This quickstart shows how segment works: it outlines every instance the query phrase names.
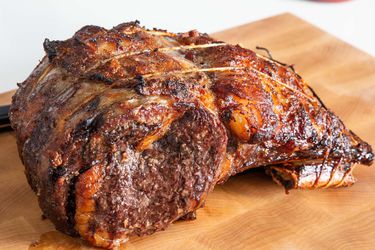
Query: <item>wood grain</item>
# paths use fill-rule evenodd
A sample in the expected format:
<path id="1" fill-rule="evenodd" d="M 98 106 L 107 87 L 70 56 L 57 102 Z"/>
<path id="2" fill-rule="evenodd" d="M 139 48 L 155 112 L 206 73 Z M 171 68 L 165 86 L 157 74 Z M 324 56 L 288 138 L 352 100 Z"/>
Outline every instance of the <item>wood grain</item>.
<path id="1" fill-rule="evenodd" d="M 8 105 L 11 101 L 12 95 L 13 95 L 15 91 L 13 90 L 14 91 L 10 91 L 3 93 L 0 94 L 0 105 Z"/>
<path id="2" fill-rule="evenodd" d="M 253 171 L 231 178 L 226 184 L 219 186 L 209 195 L 205 208 L 199 210 L 197 221 L 179 222 L 172 225 L 165 231 L 141 238 L 134 237 L 122 249 L 251 249 L 255 248 L 270 249 L 373 249 L 375 242 L 375 169 L 360 166 L 354 171 L 358 181 L 354 186 L 349 188 L 306 191 L 293 191 L 288 195 L 260 171 Z M 278 60 L 296 64 L 297 70 L 313 87 L 329 108 L 341 117 L 348 126 L 371 144 L 375 145 L 375 59 L 294 16 L 289 14 L 284 14 L 214 34 L 216 38 L 232 43 L 240 43 L 245 47 L 254 49 L 256 45 L 267 47 Z M 69 237 L 55 231 L 52 224 L 47 220 L 42 220 L 36 197 L 28 186 L 23 171 L 23 167 L 18 157 L 14 135 L 9 132 L 0 134 L 0 191 L 0 249 L 27 249 L 31 243 L 40 240 L 40 244 L 32 248 L 39 249 L 90 249 L 80 240 Z M 10 103 L 10 93 L 0 95 L 0 103 Z"/>

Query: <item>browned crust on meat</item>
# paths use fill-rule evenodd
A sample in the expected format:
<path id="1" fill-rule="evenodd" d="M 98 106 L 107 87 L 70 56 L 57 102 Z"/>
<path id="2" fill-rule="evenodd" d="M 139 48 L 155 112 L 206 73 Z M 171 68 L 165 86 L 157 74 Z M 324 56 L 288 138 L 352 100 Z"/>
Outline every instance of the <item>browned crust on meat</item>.
<path id="1" fill-rule="evenodd" d="M 330 161 L 323 164 L 317 162 L 294 164 L 286 164 L 278 166 L 273 166 L 267 167 L 266 171 L 273 179 L 276 183 L 284 187 L 287 192 L 292 189 L 310 189 L 334 187 L 345 187 L 353 185 L 356 181 L 352 173 L 354 168 L 353 164 L 337 161 Z"/>
<path id="2" fill-rule="evenodd" d="M 266 166 L 277 183 L 290 181 L 286 188 L 312 188 L 349 185 L 355 181 L 351 175 L 354 163 L 371 164 L 373 160 L 372 148 L 344 126 L 340 119 L 324 106 L 316 95 L 295 71 L 273 60 L 260 56 L 248 49 L 218 41 L 196 31 L 175 34 L 160 30 L 147 30 L 135 22 L 121 24 L 109 30 L 95 26 L 85 26 L 70 39 L 63 41 L 44 41 L 46 55 L 30 76 L 19 88 L 13 99 L 10 115 L 12 126 L 16 132 L 19 151 L 29 183 L 38 196 L 43 213 L 62 231 L 74 235 L 79 235 L 94 245 L 110 248 L 127 240 L 130 235 L 146 235 L 165 228 L 179 218 L 193 218 L 195 210 L 202 206 L 207 195 L 216 183 L 222 183 L 232 175 L 250 168 Z"/>

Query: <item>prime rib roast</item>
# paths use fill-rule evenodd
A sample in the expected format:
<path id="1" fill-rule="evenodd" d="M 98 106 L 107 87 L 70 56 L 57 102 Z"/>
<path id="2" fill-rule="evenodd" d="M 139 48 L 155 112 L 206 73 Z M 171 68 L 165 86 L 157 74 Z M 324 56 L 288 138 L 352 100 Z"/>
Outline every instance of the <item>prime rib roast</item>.
<path id="1" fill-rule="evenodd" d="M 133 235 L 146 235 L 164 229 L 177 219 L 194 219 L 196 210 L 203 206 L 208 193 L 219 183 L 223 183 L 231 176 L 250 168 L 263 167 L 275 181 L 287 189 L 350 186 L 355 180 L 352 174 L 353 168 L 357 163 L 371 165 L 374 153 L 369 145 L 344 126 L 341 120 L 327 108 L 313 91 L 292 67 L 239 46 L 226 44 L 196 31 L 175 34 L 159 29 L 147 30 L 136 22 L 128 22 L 108 30 L 97 26 L 84 26 L 70 39 L 63 41 L 44 41 L 46 55 L 28 78 L 22 83 L 13 98 L 10 114 L 12 126 L 16 132 L 19 154 L 23 162 L 28 182 L 38 197 L 43 214 L 54 223 L 57 229 L 70 235 L 79 236 L 96 246 L 112 248 L 126 241 Z"/>

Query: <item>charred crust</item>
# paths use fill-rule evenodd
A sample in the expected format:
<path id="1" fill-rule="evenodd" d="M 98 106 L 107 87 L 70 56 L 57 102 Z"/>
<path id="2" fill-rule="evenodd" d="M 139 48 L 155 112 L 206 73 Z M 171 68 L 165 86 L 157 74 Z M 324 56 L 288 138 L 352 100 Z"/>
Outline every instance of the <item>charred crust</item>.
<path id="1" fill-rule="evenodd" d="M 144 79 L 142 75 L 138 75 L 134 77 L 134 79 L 142 83 L 144 83 Z"/>
<path id="2" fill-rule="evenodd" d="M 79 45 L 83 45 L 86 46 L 85 42 L 80 39 L 80 38 L 76 36 L 73 38 L 74 42 L 75 42 Z"/>
<path id="3" fill-rule="evenodd" d="M 57 46 L 59 45 L 60 41 L 51 41 L 47 38 L 46 38 L 43 43 L 43 47 L 47 55 L 49 60 L 52 61 L 57 55 Z"/>
<path id="4" fill-rule="evenodd" d="M 69 184 L 67 198 L 65 208 L 67 218 L 67 222 L 68 226 L 71 230 L 69 230 L 72 235 L 78 235 L 78 233 L 74 230 L 73 230 L 75 223 L 74 216 L 75 218 L 76 205 L 75 198 L 76 200 L 75 187 L 76 183 L 78 179 L 78 176 L 73 176 L 73 178 L 71 179 Z"/>
<path id="5" fill-rule="evenodd" d="M 290 180 L 284 180 L 282 183 L 286 190 L 290 190 L 294 188 L 295 184 L 294 185 L 294 181 Z"/>
<path id="6" fill-rule="evenodd" d="M 141 95 L 145 95 L 144 87 L 145 85 L 145 81 L 142 75 L 137 75 L 139 76 L 134 77 L 135 82 L 136 82 L 134 86 L 134 90 L 137 91 L 135 92 Z"/>
<path id="7" fill-rule="evenodd" d="M 57 181 L 60 177 L 64 176 L 67 172 L 67 170 L 66 168 L 61 166 L 62 167 L 49 167 L 48 170 L 49 175 L 51 180 L 53 183 Z"/>
<path id="8" fill-rule="evenodd" d="M 188 97 L 189 93 L 189 91 L 186 86 L 186 84 L 182 83 L 179 81 L 168 81 L 164 83 L 165 87 L 166 88 L 162 88 L 167 90 L 165 94 L 167 94 L 167 93 L 180 99 L 184 99 Z"/>
<path id="9" fill-rule="evenodd" d="M 160 82 L 146 82 L 142 76 L 140 76 L 135 78 L 137 82 L 134 87 L 136 92 L 141 95 L 161 95 L 170 96 L 175 98 L 179 100 L 189 100 L 192 96 L 188 87 L 187 84 L 178 80 L 167 80 Z"/>
<path id="10" fill-rule="evenodd" d="M 295 182 L 291 179 L 287 179 L 283 178 L 277 170 L 273 169 L 271 169 L 271 173 L 274 178 L 285 188 L 286 192 L 288 192 L 290 190 L 295 188 Z"/>
<path id="11" fill-rule="evenodd" d="M 85 108 L 88 111 L 86 112 L 90 112 L 96 110 L 100 102 L 100 96 L 97 96 L 91 100 Z"/>
<path id="12" fill-rule="evenodd" d="M 92 74 L 89 78 L 91 80 L 95 81 L 99 81 L 109 85 L 113 83 L 114 81 L 114 80 L 108 77 L 107 77 L 100 73 L 96 73 Z"/>
<path id="13" fill-rule="evenodd" d="M 166 29 L 156 28 L 155 27 L 151 29 L 154 31 L 168 32 L 167 31 Z"/>
<path id="14" fill-rule="evenodd" d="M 80 122 L 75 128 L 72 133 L 72 138 L 74 139 L 83 138 L 87 138 L 90 134 L 98 129 L 103 123 L 103 116 L 102 114 L 96 115 L 98 116 L 88 118 Z"/>
<path id="15" fill-rule="evenodd" d="M 77 155 L 77 160 L 81 160 L 82 162 L 81 168 L 74 172 L 70 171 L 69 175 L 67 176 L 68 188 L 65 204 L 66 224 L 65 230 L 69 235 L 74 236 L 79 236 L 78 232 L 75 229 L 76 199 L 76 185 L 78 181 L 80 176 L 90 169 L 92 167 L 90 159 L 87 158 L 87 152 L 90 152 L 90 142 L 91 136 L 101 125 L 103 121 L 103 116 L 101 112 L 97 115 L 83 120 L 74 128 L 71 138 L 73 143 L 79 141 L 83 142 L 80 151 Z M 92 109 L 96 109 L 96 107 L 100 101 L 100 97 L 96 97 L 91 100 L 86 106 L 85 108 L 89 110 Z"/>
<path id="16" fill-rule="evenodd" d="M 311 91 L 313 95 L 319 102 L 321 104 L 323 108 L 328 109 L 321 99 L 320 98 L 316 93 L 314 89 L 310 86 L 308 86 L 309 90 Z"/>
<path id="17" fill-rule="evenodd" d="M 100 103 L 100 96 L 96 96 L 89 101 L 89 102 L 82 106 L 82 109 L 78 109 L 78 110 L 71 114 L 71 116 L 67 117 L 66 120 L 67 120 L 72 117 L 73 117 L 79 113 L 84 111 L 91 112 L 96 110 Z"/>
<path id="18" fill-rule="evenodd" d="M 359 162 L 362 164 L 370 166 L 373 162 L 374 160 L 374 154 L 370 145 L 364 142 L 360 142 L 354 150 L 353 148 L 354 154 L 354 158 Z"/>
<path id="19" fill-rule="evenodd" d="M 123 29 L 125 29 L 129 27 L 140 27 L 140 21 L 136 20 L 134 21 L 122 23 L 114 27 L 113 26 L 113 30 L 119 31 Z"/>
<path id="20" fill-rule="evenodd" d="M 72 136 L 74 139 L 87 136 L 90 134 L 90 130 L 92 129 L 91 123 L 92 125 L 93 119 L 91 118 L 87 119 L 86 119 L 80 122 L 73 131 L 72 134 Z"/>
<path id="21" fill-rule="evenodd" d="M 89 38 L 87 39 L 93 38 L 95 39 L 96 37 L 95 36 L 101 33 L 103 33 L 107 31 L 105 28 L 94 25 L 87 25 L 85 26 L 84 26 L 74 34 L 73 38 L 78 38 L 81 40 L 86 40 L 83 38 Z"/>
<path id="22" fill-rule="evenodd" d="M 69 226 L 70 229 L 69 234 L 73 236 L 78 236 L 78 233 L 73 229 L 75 224 L 76 201 L 76 184 L 78 180 L 79 176 L 87 171 L 92 167 L 88 165 L 87 165 L 80 169 L 78 175 L 74 175 L 71 179 L 69 185 L 67 199 L 65 209 L 67 217 L 67 222 Z"/>
<path id="23" fill-rule="evenodd" d="M 227 109 L 223 111 L 221 117 L 223 121 L 227 123 L 228 122 L 231 120 L 232 116 L 232 111 L 229 109 Z"/>
<path id="24" fill-rule="evenodd" d="M 181 217 L 180 220 L 188 220 L 186 221 L 191 220 L 195 220 L 197 218 L 196 213 L 196 211 L 192 211 L 194 212 L 190 212 Z"/>

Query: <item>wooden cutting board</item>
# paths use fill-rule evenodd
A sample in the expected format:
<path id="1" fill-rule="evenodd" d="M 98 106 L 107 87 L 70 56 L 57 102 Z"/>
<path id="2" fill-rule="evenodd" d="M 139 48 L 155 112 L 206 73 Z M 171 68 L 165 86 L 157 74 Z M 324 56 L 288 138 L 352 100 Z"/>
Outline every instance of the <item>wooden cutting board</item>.
<path id="1" fill-rule="evenodd" d="M 353 187 L 347 188 L 307 191 L 293 191 L 288 195 L 267 176 L 260 171 L 254 171 L 231 178 L 226 184 L 219 186 L 209 195 L 205 208 L 199 210 L 197 220 L 188 222 L 176 222 L 165 231 L 143 238 L 134 237 L 122 248 L 129 249 L 249 249 L 257 248 L 271 249 L 297 249 L 318 248 L 341 249 L 375 248 L 375 168 L 360 166 L 354 171 L 358 181 Z M 343 119 L 346 125 L 371 144 L 375 146 L 375 59 L 289 13 L 277 16 L 217 33 L 212 36 L 230 43 L 240 43 L 245 47 L 252 49 L 257 45 L 266 47 L 272 52 L 273 56 L 283 62 L 294 63 L 298 72 L 306 79 L 330 108 Z M 27 184 L 17 152 L 14 134 L 9 132 L 0 133 L 0 249 L 27 249 L 32 242 L 41 241 L 37 247 L 47 249 L 66 248 L 89 249 L 81 240 L 71 238 L 55 231 L 53 225 L 47 220 L 42 220 L 36 197 Z M 0 103 L 9 103 L 10 97 L 9 93 L 0 95 Z"/>

